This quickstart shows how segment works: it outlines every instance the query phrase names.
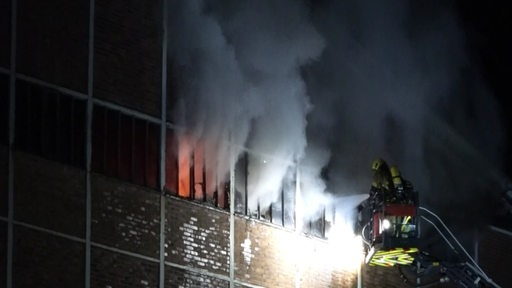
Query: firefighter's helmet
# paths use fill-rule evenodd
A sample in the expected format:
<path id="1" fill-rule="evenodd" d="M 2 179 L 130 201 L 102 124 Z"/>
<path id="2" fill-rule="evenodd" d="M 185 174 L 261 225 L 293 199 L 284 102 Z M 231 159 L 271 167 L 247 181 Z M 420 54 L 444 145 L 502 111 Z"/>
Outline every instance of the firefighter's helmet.
<path id="1" fill-rule="evenodd" d="M 372 164 L 372 170 L 376 171 L 380 169 L 384 162 L 381 158 L 377 158 L 379 159 L 375 159 Z"/>
<path id="2" fill-rule="evenodd" d="M 391 166 L 390 169 L 391 176 L 394 178 L 395 177 L 400 177 L 400 172 L 397 166 Z"/>

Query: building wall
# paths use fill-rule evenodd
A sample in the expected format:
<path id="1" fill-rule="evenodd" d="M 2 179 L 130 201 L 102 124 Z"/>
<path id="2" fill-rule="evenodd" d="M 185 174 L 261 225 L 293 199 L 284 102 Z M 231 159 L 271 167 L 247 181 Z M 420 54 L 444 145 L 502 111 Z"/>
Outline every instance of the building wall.
<path id="1" fill-rule="evenodd" d="M 7 240 L 8 230 L 7 232 L 8 227 L 6 222 L 4 222 L 0 221 L 0 253 L 3 257 L 0 257 L 0 287 L 5 287 L 7 270 Z"/>
<path id="2" fill-rule="evenodd" d="M 166 250 L 166 261 L 203 270 L 220 275 L 229 276 L 229 216 L 227 212 L 212 209 L 190 202 L 173 198 L 166 198 Z"/>
<path id="3" fill-rule="evenodd" d="M 68 1 L 62 0 L 55 0 L 50 3 L 33 0 L 21 0 L 17 2 L 16 59 L 16 72 L 84 93 L 87 93 L 88 57 L 88 30 L 89 0 Z"/>
<path id="4" fill-rule="evenodd" d="M 85 173 L 79 169 L 43 159 L 39 157 L 17 151 L 14 154 L 14 216 L 16 220 L 81 238 L 85 238 Z"/>
<path id="5" fill-rule="evenodd" d="M 113 102 L 156 116 L 160 115 L 162 39 L 162 1 L 157 0 L 138 2 L 132 2 L 128 6 L 124 0 L 104 0 L 96 1 L 95 12 L 94 75 L 94 97 Z"/>
<path id="6" fill-rule="evenodd" d="M 2 39 L 0 46 L 0 67 L 9 68 L 10 66 L 10 57 L 11 31 L 11 1 L 0 1 L 0 39 Z"/>
<path id="7" fill-rule="evenodd" d="M 8 149 L 6 146 L 0 145 L 0 217 L 7 217 L 8 207 Z"/>
<path id="8" fill-rule="evenodd" d="M 291 220 L 280 226 L 242 215 L 235 215 L 234 234 L 230 235 L 230 214 L 224 209 L 225 201 L 220 205 L 199 199 L 186 199 L 165 194 L 178 191 L 176 159 L 170 153 L 175 147 L 160 148 L 160 127 L 169 123 L 159 120 L 161 110 L 162 84 L 172 89 L 174 83 L 162 83 L 162 78 L 172 82 L 172 74 L 162 75 L 163 22 L 161 1 L 132 2 L 99 0 L 95 2 L 93 30 L 89 30 L 90 0 L 64 1 L 13 0 L 0 2 L 0 98 L 1 102 L 0 187 L 0 287 L 159 287 L 162 275 L 164 287 L 229 287 L 231 270 L 234 274 L 235 287 L 357 287 L 357 274 L 355 268 L 341 266 L 342 261 L 348 251 L 338 250 L 344 245 L 296 232 Z M 363 287 L 406 287 L 396 269 L 377 267 L 364 267 L 362 274 Z M 502 260 L 499 253 L 494 253 L 495 242 L 508 243 L 510 239 L 490 234 L 482 240 L 481 260 L 501 283 L 512 283 L 507 271 L 498 269 L 495 264 Z M 14 144 L 8 140 L 9 104 L 13 99 L 17 100 Z M 11 71 L 11 32 L 13 11 L 16 16 L 16 71 Z M 64 115 L 54 111 L 52 107 L 36 110 L 49 100 L 63 107 L 74 107 Z M 92 137 L 108 121 L 98 142 L 85 138 L 88 123 L 92 123 Z M 147 151 L 142 160 L 132 155 L 139 145 Z M 55 129 L 47 123 L 62 123 L 69 119 L 73 124 Z M 129 171 L 124 171 L 124 155 L 132 154 Z M 9 87 L 10 72 L 16 72 L 16 87 Z M 109 135 L 125 125 L 132 132 Z M 94 122 L 101 109 L 109 120 Z M 167 110 L 172 111 L 172 91 L 168 91 Z M 167 152 L 165 164 L 160 166 L 159 156 L 162 150 Z M 86 113 L 87 101 L 93 101 L 93 113 Z M 89 37 L 94 32 L 93 52 L 89 50 Z M 8 192 L 13 192 L 13 206 L 9 206 Z M 14 98 L 10 98 L 9 88 L 17 89 Z M 86 143 L 92 146 L 92 156 L 87 154 Z M 100 168 L 87 166 L 88 160 L 98 164 Z M 139 128 L 145 131 L 143 138 L 135 133 Z M 504 244 L 499 250 L 511 253 Z M 13 212 L 13 219 L 8 218 L 10 208 Z M 91 198 L 90 207 L 87 202 L 88 192 Z M 109 145 L 110 140 L 116 141 L 117 145 Z M 7 275 L 8 268 L 12 268 L 12 275 Z M 174 132 L 166 126 L 169 136 Z M 13 162 L 10 170 L 9 153 Z"/>
<path id="9" fill-rule="evenodd" d="M 18 151 L 14 151 L 14 192 L 15 196 L 13 274 L 13 287 L 29 287 L 38 283 L 39 287 L 66 286 L 83 286 L 85 279 L 85 176 L 81 169 Z M 90 282 L 92 287 L 158 287 L 159 270 L 160 222 L 160 196 L 157 191 L 104 176 L 92 174 L 91 241 L 91 271 Z M 295 287 L 296 282 L 302 287 L 355 287 L 355 271 L 344 271 L 324 262 L 330 248 L 324 240 L 303 236 L 277 226 L 236 215 L 234 240 L 235 266 L 235 277 L 240 287 L 255 285 L 265 287 Z M 229 287 L 230 257 L 229 212 L 168 195 L 165 199 L 165 287 Z M 2 221 L 0 243 L 5 247 L 7 242 L 6 223 Z M 6 258 L 3 256 L 2 268 L 5 274 Z M 34 277 L 23 277 L 28 273 Z M 247 239 L 253 243 L 248 246 Z M 302 255 L 299 260 L 295 255 Z"/>
<path id="10" fill-rule="evenodd" d="M 93 247 L 91 261 L 91 287 L 158 287 L 159 264 L 155 262 L 125 255 L 120 253 L 110 251 L 100 248 Z"/>
<path id="11" fill-rule="evenodd" d="M 96 243 L 155 258 L 159 258 L 160 220 L 160 212 L 159 195 L 150 189 L 126 183 L 99 175 L 94 175 L 92 179 L 92 241 Z"/>
<path id="12" fill-rule="evenodd" d="M 245 218 L 237 218 L 235 228 L 235 252 L 236 278 L 249 283 L 266 287 L 305 287 L 356 287 L 356 270 L 352 268 L 340 267 L 342 253 L 338 253 L 338 243 L 332 243 L 318 238 L 308 237 L 290 230 L 285 230 L 280 227 Z"/>
<path id="13" fill-rule="evenodd" d="M 85 279 L 85 246 L 84 172 L 80 169 L 14 150 L 15 195 L 13 269 L 13 287 L 31 287 L 37 282 L 39 287 L 66 286 L 83 286 Z M 92 174 L 92 198 L 91 271 L 90 282 L 92 287 L 158 287 L 159 271 L 160 221 L 160 195 L 158 191 L 97 174 Z M 243 216 L 235 216 L 234 274 L 238 287 L 357 287 L 357 277 L 355 268 L 341 267 L 336 260 L 344 258 L 343 254 L 337 255 L 337 246 L 325 240 L 300 234 L 296 231 Z M 172 196 L 165 196 L 165 287 L 229 287 L 230 257 L 229 213 L 205 204 Z M 508 246 L 510 236 L 491 230 L 481 236 L 479 255 L 483 267 L 498 284 L 511 282 L 505 266 L 501 270 L 494 264 L 502 262 L 503 255 L 511 255 Z M 362 287 L 407 287 L 396 268 L 362 267 Z M 1 222 L 0 242 L 5 252 L 7 240 L 7 222 Z M 5 284 L 6 258 L 2 257 L 0 276 Z M 436 287 L 454 287 L 440 284 Z M 28 272 L 32 277 L 24 277 Z"/>
<path id="14" fill-rule="evenodd" d="M 503 287 L 508 287 L 507 284 L 512 286 L 512 275 L 510 272 L 510 267 L 507 263 L 510 256 L 512 256 L 512 233 L 509 231 L 505 231 L 495 227 L 486 229 L 479 235 L 478 256 L 479 263 L 488 276 L 495 281 L 495 282 Z"/>
<path id="15" fill-rule="evenodd" d="M 84 275 L 85 271 L 84 267 L 85 247 L 82 243 L 47 233 L 17 225 L 14 227 L 13 274 L 13 287 L 79 287 L 84 285 L 85 278 Z"/>

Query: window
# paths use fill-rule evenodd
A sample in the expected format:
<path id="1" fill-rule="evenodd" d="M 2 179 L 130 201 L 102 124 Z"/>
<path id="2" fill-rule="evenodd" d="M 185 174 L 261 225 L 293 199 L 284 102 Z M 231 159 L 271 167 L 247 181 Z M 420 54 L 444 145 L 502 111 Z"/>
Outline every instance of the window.
<path id="1" fill-rule="evenodd" d="M 218 175 L 216 169 L 216 157 L 211 153 L 207 153 L 205 145 L 202 141 L 195 141 L 185 135 L 177 135 L 174 130 L 167 129 L 166 152 L 166 191 L 171 194 L 184 198 L 204 203 L 224 209 L 229 208 L 229 183 L 222 175 Z"/>
<path id="2" fill-rule="evenodd" d="M 80 167 L 85 167 L 85 130 L 86 108 L 85 100 L 76 99 L 52 89 L 43 87 L 23 81 L 18 81 L 16 85 L 15 138 L 15 148 L 23 151 L 41 156 L 48 159 Z"/>
<path id="3" fill-rule="evenodd" d="M 248 206 L 248 199 L 250 195 L 248 181 L 250 172 L 249 169 L 251 159 L 254 161 L 259 161 L 254 157 L 250 157 L 249 153 L 245 153 L 240 157 L 235 166 L 235 213 L 237 213 L 273 223 L 288 228 L 293 229 L 295 226 L 295 180 L 288 183 L 284 180 L 277 200 L 266 207 L 261 207 L 259 202 L 255 210 L 252 212 Z"/>
<path id="4" fill-rule="evenodd" d="M 159 134 L 159 125 L 124 114 L 118 111 L 95 105 L 93 109 L 92 146 L 92 170 L 105 175 L 122 179 L 136 184 L 158 189 L 158 180 Z"/>

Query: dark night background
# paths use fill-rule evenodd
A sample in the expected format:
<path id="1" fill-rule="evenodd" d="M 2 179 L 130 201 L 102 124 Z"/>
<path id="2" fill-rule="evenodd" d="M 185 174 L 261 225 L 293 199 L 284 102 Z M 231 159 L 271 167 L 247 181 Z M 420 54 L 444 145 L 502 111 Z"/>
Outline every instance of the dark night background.
<path id="1" fill-rule="evenodd" d="M 509 6 L 497 1 L 457 1 L 456 6 L 463 24 L 467 37 L 469 50 L 484 79 L 495 96 L 498 100 L 501 106 L 501 112 L 505 126 L 507 138 L 503 169 L 510 178 L 512 178 L 512 165 L 509 164 L 512 158 L 512 125 L 512 116 L 510 112 L 509 96 L 511 91 L 510 80 L 511 54 L 510 56 L 511 46 L 510 17 L 512 10 Z"/>

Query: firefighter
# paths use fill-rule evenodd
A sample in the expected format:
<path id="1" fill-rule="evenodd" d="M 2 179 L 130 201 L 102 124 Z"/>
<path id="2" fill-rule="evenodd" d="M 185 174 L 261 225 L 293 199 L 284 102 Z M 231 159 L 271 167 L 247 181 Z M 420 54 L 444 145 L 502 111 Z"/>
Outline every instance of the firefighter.
<path id="1" fill-rule="evenodd" d="M 370 191 L 371 196 L 377 196 L 377 199 L 382 200 L 386 200 L 389 196 L 392 183 L 392 179 L 389 167 L 385 161 L 379 158 L 374 160 L 372 164 L 372 169 L 374 173 L 373 177 L 372 184 Z"/>
<path id="2" fill-rule="evenodd" d="M 390 172 L 392 180 L 393 187 L 396 194 L 396 198 L 400 201 L 406 200 L 405 199 L 405 195 L 404 190 L 403 179 L 397 166 L 391 166 L 390 168 Z"/>

